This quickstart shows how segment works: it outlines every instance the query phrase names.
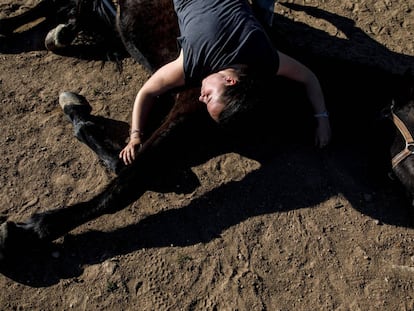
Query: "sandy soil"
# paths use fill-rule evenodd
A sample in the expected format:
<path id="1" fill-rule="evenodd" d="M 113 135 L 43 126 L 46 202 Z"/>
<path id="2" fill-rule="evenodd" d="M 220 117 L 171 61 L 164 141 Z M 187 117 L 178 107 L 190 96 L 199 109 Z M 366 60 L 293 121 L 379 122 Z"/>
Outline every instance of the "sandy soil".
<path id="1" fill-rule="evenodd" d="M 414 249 L 413 210 L 397 183 L 388 180 L 385 167 L 372 167 L 374 160 L 364 151 L 365 141 L 353 143 L 353 136 L 343 139 L 338 134 L 328 149 L 314 149 L 307 129 L 302 129 L 291 114 L 285 116 L 296 130 L 299 139 L 250 139 L 244 151 L 214 152 L 209 158 L 198 156 L 183 182 L 168 175 L 177 191 L 148 191 L 135 202 L 117 213 L 103 216 L 74 230 L 55 243 L 55 248 L 45 254 L 31 254 L 17 271 L 1 271 L 0 310 L 414 310 Z M 115 177 L 105 169 L 90 150 L 73 137 L 71 124 L 67 122 L 57 102 L 59 92 L 69 90 L 81 93 L 91 102 L 94 114 L 116 121 L 119 127 L 127 127 L 136 92 L 149 75 L 130 58 L 123 59 L 123 72 L 119 72 L 114 62 L 58 55 L 45 50 L 42 45 L 44 29 L 20 29 L 13 39 L 0 38 L 0 172 L 0 212 L 14 221 L 24 220 L 33 213 L 88 200 L 101 191 Z M 305 0 L 277 4 L 275 26 L 291 45 L 307 53 L 367 64 L 399 74 L 405 71 L 414 62 L 414 0 L 363 0 Z M 0 17 L 12 16 L 23 12 L 35 4 L 35 0 L 0 0 Z M 357 78 L 343 76 L 329 105 L 350 92 L 356 98 L 362 95 L 345 84 Z M 332 68 L 332 85 L 342 72 Z M 192 178 L 196 181 L 191 189 L 182 189 Z M 348 120 L 351 129 L 355 120 Z"/>

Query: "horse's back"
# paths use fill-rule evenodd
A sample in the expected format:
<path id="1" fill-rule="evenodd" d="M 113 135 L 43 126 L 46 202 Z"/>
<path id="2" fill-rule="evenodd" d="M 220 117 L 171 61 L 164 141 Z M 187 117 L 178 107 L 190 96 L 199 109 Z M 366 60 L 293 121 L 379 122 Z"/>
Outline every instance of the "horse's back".
<path id="1" fill-rule="evenodd" d="M 117 23 L 118 29 L 129 52 L 133 55 L 133 49 L 135 48 L 142 52 L 149 61 L 153 67 L 158 67 L 172 60 L 178 56 L 177 38 L 179 34 L 178 23 L 172 0 L 119 0 L 118 6 Z"/>

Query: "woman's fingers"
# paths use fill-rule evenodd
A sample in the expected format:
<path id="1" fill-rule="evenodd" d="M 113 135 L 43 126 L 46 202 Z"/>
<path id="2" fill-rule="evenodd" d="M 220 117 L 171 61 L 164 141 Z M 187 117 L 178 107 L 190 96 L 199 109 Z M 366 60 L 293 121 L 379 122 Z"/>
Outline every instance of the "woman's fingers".
<path id="1" fill-rule="evenodd" d="M 135 148 L 129 145 L 128 145 L 120 152 L 119 156 L 123 161 L 126 165 L 130 165 L 135 159 Z"/>

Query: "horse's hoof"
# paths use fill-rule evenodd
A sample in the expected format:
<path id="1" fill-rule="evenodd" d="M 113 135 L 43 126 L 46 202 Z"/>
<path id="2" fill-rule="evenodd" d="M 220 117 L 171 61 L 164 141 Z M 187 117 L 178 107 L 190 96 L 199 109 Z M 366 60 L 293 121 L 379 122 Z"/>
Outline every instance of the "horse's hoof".
<path id="1" fill-rule="evenodd" d="M 58 26 L 53 29 L 49 31 L 45 39 L 45 46 L 48 50 L 53 52 L 54 51 L 67 47 L 72 42 L 75 37 L 74 33 L 70 30 L 68 26 L 64 24 L 59 24 Z"/>
<path id="2" fill-rule="evenodd" d="M 91 108 L 85 97 L 83 97 L 83 96 L 73 92 L 66 91 L 59 94 L 59 104 L 63 110 L 68 106 L 73 106 L 71 105 L 78 106 L 89 107 L 91 110 Z"/>
<path id="3" fill-rule="evenodd" d="M 59 96 L 59 104 L 64 112 L 71 121 L 73 121 L 74 114 L 77 114 L 79 116 L 86 116 L 90 114 L 92 110 L 92 108 L 89 104 L 85 97 L 75 93 L 66 91 L 67 92 L 62 92 Z"/>

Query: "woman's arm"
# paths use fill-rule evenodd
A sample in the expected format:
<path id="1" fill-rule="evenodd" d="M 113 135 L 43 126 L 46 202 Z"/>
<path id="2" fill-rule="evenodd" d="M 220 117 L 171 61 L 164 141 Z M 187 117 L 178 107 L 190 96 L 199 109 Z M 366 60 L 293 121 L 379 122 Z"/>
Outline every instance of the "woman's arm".
<path id="1" fill-rule="evenodd" d="M 183 86 L 185 82 L 184 78 L 183 59 L 183 54 L 181 49 L 179 57 L 175 60 L 165 65 L 155 72 L 146 82 L 139 91 L 135 99 L 133 109 L 132 116 L 130 140 L 128 144 L 120 153 L 119 157 L 123 159 L 124 163 L 127 165 L 131 164 L 135 159 L 137 148 L 141 143 L 142 131 L 145 125 L 149 111 L 150 111 L 157 97 L 176 87 Z"/>
<path id="2" fill-rule="evenodd" d="M 326 146 L 329 142 L 331 138 L 331 132 L 329 119 L 322 90 L 318 79 L 314 73 L 307 67 L 296 60 L 278 51 L 279 57 L 279 67 L 276 75 L 279 75 L 300 82 L 304 84 L 307 94 L 313 108 L 315 117 L 317 118 L 317 126 L 315 138 L 315 144 L 320 147 Z"/>

